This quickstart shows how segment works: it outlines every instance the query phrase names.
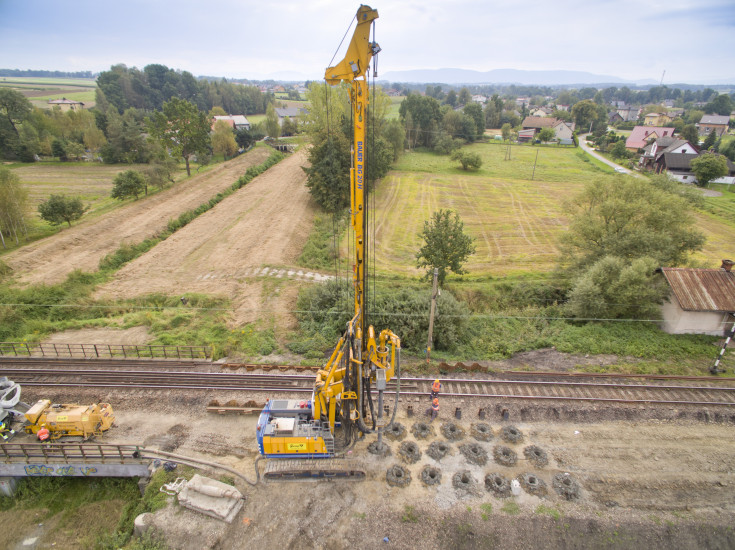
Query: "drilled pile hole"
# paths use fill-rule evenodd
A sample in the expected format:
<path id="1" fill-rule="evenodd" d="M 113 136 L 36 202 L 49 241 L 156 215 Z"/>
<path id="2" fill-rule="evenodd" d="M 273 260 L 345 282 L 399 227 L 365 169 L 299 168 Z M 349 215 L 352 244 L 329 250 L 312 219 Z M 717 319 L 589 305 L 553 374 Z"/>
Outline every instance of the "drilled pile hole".
<path id="1" fill-rule="evenodd" d="M 418 462 L 420 459 L 422 454 L 417 443 L 412 441 L 405 441 L 400 444 L 399 450 L 399 454 L 404 462 L 412 464 Z"/>
<path id="2" fill-rule="evenodd" d="M 373 441 L 368 446 L 368 452 L 381 458 L 384 458 L 391 455 L 391 450 L 390 446 L 383 442 Z"/>
<path id="3" fill-rule="evenodd" d="M 451 441 L 455 441 L 463 439 L 465 434 L 463 429 L 458 425 L 452 422 L 446 422 L 441 425 L 441 431 L 444 436 L 447 439 Z"/>
<path id="4" fill-rule="evenodd" d="M 498 473 L 492 473 L 485 476 L 485 486 L 487 490 L 492 492 L 497 498 L 508 498 L 511 494 L 511 490 L 510 481 L 502 475 Z"/>
<path id="5" fill-rule="evenodd" d="M 441 483 L 442 474 L 440 469 L 429 465 L 426 465 L 421 471 L 420 476 L 422 481 L 425 485 L 430 486 L 437 485 Z"/>
<path id="6" fill-rule="evenodd" d="M 533 473 L 524 473 L 517 478 L 521 486 L 530 494 L 538 496 L 543 496 L 547 494 L 547 488 L 545 482 Z"/>
<path id="7" fill-rule="evenodd" d="M 505 441 L 509 443 L 517 443 L 523 441 L 523 435 L 521 431 L 517 427 L 513 426 L 506 426 L 502 428 L 501 434 L 501 438 Z"/>
<path id="8" fill-rule="evenodd" d="M 411 481 L 411 475 L 409 470 L 400 465 L 394 465 L 387 470 L 386 480 L 389 485 L 397 487 L 405 487 L 409 485 Z"/>
<path id="9" fill-rule="evenodd" d="M 393 422 L 384 432 L 385 437 L 393 441 L 402 441 L 406 437 L 407 433 L 406 427 L 402 424 L 397 422 Z"/>
<path id="10" fill-rule="evenodd" d="M 527 459 L 537 467 L 543 467 L 548 464 L 548 460 L 547 453 L 542 449 L 534 445 L 530 445 L 524 449 L 524 454 Z"/>
<path id="11" fill-rule="evenodd" d="M 467 444 L 464 444 L 459 447 L 460 451 L 466 458 L 468 462 L 481 466 L 486 464 L 488 457 L 487 452 L 481 445 L 474 443 Z"/>
<path id="12" fill-rule="evenodd" d="M 439 461 L 446 456 L 451 453 L 451 446 L 445 442 L 441 441 L 433 441 L 429 446 L 426 452 L 430 457 L 437 461 Z"/>
<path id="13" fill-rule="evenodd" d="M 417 440 L 418 439 L 423 440 L 435 435 L 434 430 L 432 426 L 426 423 L 422 422 L 417 422 L 412 425 L 411 432 Z"/>
<path id="14" fill-rule="evenodd" d="M 504 466 L 512 466 L 516 464 L 517 460 L 517 455 L 514 451 L 507 447 L 503 446 L 496 446 L 493 450 L 493 455 L 496 462 Z"/>
<path id="15" fill-rule="evenodd" d="M 472 491 L 476 483 L 470 472 L 466 470 L 455 473 L 452 479 L 452 483 L 455 488 L 466 491 Z"/>
<path id="16" fill-rule="evenodd" d="M 475 439 L 479 441 L 486 442 L 492 440 L 494 436 L 492 429 L 490 425 L 486 423 L 473 423 L 471 426 L 471 436 Z"/>
<path id="17" fill-rule="evenodd" d="M 578 482 L 573 477 L 566 473 L 559 473 L 554 476 L 552 482 L 553 487 L 558 494 L 567 500 L 575 500 L 580 498 L 581 494 L 581 488 Z"/>

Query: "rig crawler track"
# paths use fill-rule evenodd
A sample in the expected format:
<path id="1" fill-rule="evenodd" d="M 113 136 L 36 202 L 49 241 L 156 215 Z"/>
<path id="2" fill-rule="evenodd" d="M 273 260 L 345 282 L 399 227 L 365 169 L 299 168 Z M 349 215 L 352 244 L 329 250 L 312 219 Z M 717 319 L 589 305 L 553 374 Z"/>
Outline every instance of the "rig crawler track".
<path id="1" fill-rule="evenodd" d="M 640 376 L 511 372 L 503 372 L 482 377 L 473 373 L 473 378 L 442 378 L 442 396 L 475 399 L 487 398 L 509 400 L 564 401 L 641 404 L 714 406 L 727 407 L 735 406 L 735 378 Z M 6 376 L 23 386 L 109 388 L 132 389 L 226 391 L 275 393 L 306 396 L 311 393 L 314 379 L 313 374 L 279 374 L 203 372 L 190 369 L 178 370 L 182 365 L 165 362 L 137 362 L 133 371 L 127 362 L 73 362 L 43 366 L 37 362 L 19 365 L 19 361 L 0 361 L 0 376 Z M 424 396 L 429 393 L 432 379 L 412 377 L 403 377 L 401 381 L 401 396 Z M 395 389 L 392 381 L 388 386 L 388 391 Z M 79 363 L 89 368 L 78 368 Z"/>

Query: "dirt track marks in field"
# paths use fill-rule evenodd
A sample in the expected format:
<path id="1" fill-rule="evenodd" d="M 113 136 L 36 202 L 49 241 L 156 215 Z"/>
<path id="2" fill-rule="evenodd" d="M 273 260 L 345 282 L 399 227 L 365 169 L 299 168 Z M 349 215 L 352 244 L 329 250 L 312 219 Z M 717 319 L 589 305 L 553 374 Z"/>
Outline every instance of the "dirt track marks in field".
<path id="1" fill-rule="evenodd" d="M 306 162 L 304 152 L 298 152 L 281 162 L 156 246 L 146 254 L 123 267 L 111 282 L 103 286 L 96 295 L 100 297 L 123 298 L 158 292 L 169 294 L 195 293 L 225 295 L 232 299 L 235 310 L 235 325 L 257 318 L 258 310 L 274 296 L 266 296 L 262 271 L 254 268 L 292 265 L 300 254 L 313 222 L 314 210 L 305 184 L 306 176 L 301 168 Z"/>
<path id="2" fill-rule="evenodd" d="M 250 167 L 258 165 L 265 161 L 270 153 L 269 149 L 260 147 L 146 199 L 136 201 L 100 218 L 82 222 L 55 235 L 28 245 L 4 257 L 4 261 L 14 270 L 18 282 L 24 284 L 53 284 L 63 281 L 68 274 L 77 268 L 89 272 L 98 270 L 99 261 L 106 255 L 116 250 L 123 243 L 136 244 L 156 234 L 165 228 L 169 220 L 177 217 L 186 210 L 194 209 L 231 185 Z"/>

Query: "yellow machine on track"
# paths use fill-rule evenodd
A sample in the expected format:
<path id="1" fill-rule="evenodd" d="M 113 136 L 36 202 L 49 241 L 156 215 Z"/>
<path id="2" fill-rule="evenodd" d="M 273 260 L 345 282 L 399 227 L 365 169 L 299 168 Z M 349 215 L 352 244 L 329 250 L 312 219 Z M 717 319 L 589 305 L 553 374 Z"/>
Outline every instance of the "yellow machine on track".
<path id="1" fill-rule="evenodd" d="M 397 376 L 396 406 L 400 387 L 400 340 L 391 330 L 385 329 L 378 333 L 372 326 L 366 326 L 367 220 L 367 135 L 369 99 L 369 88 L 366 75 L 370 67 L 370 61 L 380 50 L 378 44 L 370 39 L 370 31 L 378 17 L 378 11 L 362 4 L 356 14 L 356 28 L 344 59 L 325 71 L 327 85 L 337 85 L 343 82 L 349 82 L 354 138 L 351 150 L 350 187 L 350 215 L 354 238 L 354 315 L 326 364 L 317 374 L 312 397 L 309 401 L 287 400 L 269 400 L 260 416 L 257 427 L 257 436 L 260 453 L 267 458 L 313 459 L 334 458 L 353 444 L 361 434 L 378 432 L 378 445 L 382 444 L 382 430 L 388 426 L 383 420 L 383 394 L 389 381 Z M 280 460 L 269 462 L 265 478 L 322 477 L 338 477 L 361 478 L 360 472 L 350 468 L 341 468 L 338 460 Z M 373 402 L 372 386 L 377 390 L 377 405 Z"/>
<path id="2" fill-rule="evenodd" d="M 63 436 L 81 436 L 86 440 L 93 436 L 98 436 L 111 427 L 115 419 L 111 404 L 105 403 L 88 405 L 66 404 L 53 404 L 47 399 L 42 399 L 30 408 L 24 415 L 29 424 L 24 427 L 25 431 L 30 434 L 34 434 L 41 439 L 57 439 Z"/>

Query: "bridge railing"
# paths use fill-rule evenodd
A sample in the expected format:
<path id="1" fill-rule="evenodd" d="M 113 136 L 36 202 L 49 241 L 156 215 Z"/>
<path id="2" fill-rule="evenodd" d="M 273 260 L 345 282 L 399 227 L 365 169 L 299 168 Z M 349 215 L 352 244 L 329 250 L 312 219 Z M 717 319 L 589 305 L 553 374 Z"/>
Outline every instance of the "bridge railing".
<path id="1" fill-rule="evenodd" d="M 142 448 L 136 445 L 118 445 L 81 443 L 77 444 L 69 443 L 5 443 L 0 446 L 0 461 L 5 463 L 20 462 L 32 463 L 42 460 L 46 462 L 61 462 L 65 463 L 85 461 L 124 463 L 131 460 L 139 460 Z"/>
<path id="2" fill-rule="evenodd" d="M 207 360 L 211 358 L 211 348 L 207 346 L 149 345 L 145 344 L 87 344 L 53 343 L 0 342 L 0 356 L 51 357 L 94 358 L 127 358 L 176 359 L 180 360 L 189 359 Z"/>

